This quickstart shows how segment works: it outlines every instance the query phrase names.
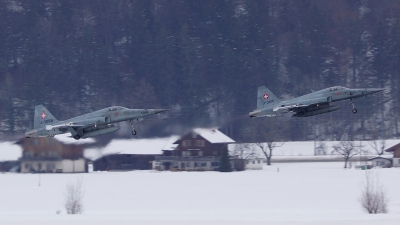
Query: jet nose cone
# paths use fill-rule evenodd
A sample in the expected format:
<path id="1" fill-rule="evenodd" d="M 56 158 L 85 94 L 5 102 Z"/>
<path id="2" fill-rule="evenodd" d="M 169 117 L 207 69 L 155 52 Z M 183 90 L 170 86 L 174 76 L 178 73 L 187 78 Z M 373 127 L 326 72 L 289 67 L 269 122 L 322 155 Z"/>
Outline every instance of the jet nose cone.
<path id="1" fill-rule="evenodd" d="M 168 109 L 154 109 L 154 114 L 156 114 L 164 112 L 170 110 Z"/>

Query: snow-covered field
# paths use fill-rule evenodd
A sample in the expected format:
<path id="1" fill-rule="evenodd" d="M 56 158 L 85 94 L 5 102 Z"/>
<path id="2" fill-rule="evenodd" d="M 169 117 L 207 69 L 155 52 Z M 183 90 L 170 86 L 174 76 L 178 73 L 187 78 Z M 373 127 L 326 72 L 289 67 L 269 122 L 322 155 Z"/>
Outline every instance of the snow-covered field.
<path id="1" fill-rule="evenodd" d="M 390 199 L 388 214 L 369 215 L 362 211 L 358 200 L 360 193 L 360 185 L 365 175 L 365 171 L 352 169 L 344 170 L 342 162 L 330 162 L 328 163 L 289 163 L 275 164 L 262 170 L 227 173 L 211 172 L 166 172 L 144 171 L 120 172 L 97 172 L 85 174 L 20 174 L 9 173 L 0 174 L 0 224 L 94 224 L 98 225 L 107 224 L 237 224 L 357 224 L 363 225 L 378 224 L 400 224 L 400 168 L 371 170 L 379 176 L 381 184 L 385 186 Z M 80 215 L 67 215 L 63 206 L 63 201 L 66 183 L 75 182 L 77 178 L 83 178 L 85 191 L 84 202 L 85 212 Z M 37 186 L 40 176 L 41 186 Z M 55 214 L 60 209 L 62 214 Z"/>

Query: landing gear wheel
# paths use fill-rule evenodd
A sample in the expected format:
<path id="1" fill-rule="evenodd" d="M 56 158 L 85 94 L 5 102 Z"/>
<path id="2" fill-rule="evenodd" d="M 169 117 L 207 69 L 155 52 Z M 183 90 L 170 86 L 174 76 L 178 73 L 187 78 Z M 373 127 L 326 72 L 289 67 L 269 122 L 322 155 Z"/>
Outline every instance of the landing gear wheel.
<path id="1" fill-rule="evenodd" d="M 136 130 L 132 130 L 132 135 L 136 135 L 137 134 Z"/>
<path id="2" fill-rule="evenodd" d="M 352 111 L 353 114 L 356 114 L 357 113 L 357 109 L 354 108 Z"/>
<path id="3" fill-rule="evenodd" d="M 79 140 L 80 138 L 80 136 L 78 135 L 76 135 L 72 137 L 76 140 Z"/>

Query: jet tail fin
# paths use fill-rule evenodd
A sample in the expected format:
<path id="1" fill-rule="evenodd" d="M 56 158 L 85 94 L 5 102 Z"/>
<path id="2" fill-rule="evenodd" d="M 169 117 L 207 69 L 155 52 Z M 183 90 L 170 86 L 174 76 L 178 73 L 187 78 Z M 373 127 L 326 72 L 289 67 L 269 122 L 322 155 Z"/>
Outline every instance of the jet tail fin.
<path id="1" fill-rule="evenodd" d="M 50 125 L 55 123 L 59 121 L 42 105 L 37 105 L 36 107 L 35 105 L 34 123 L 34 129 L 45 127 L 46 125 Z"/>
<path id="2" fill-rule="evenodd" d="M 264 86 L 260 86 L 259 88 L 258 86 L 257 101 L 257 109 L 259 109 L 269 106 L 267 105 L 272 105 L 277 103 L 280 102 L 279 98 L 276 97 L 269 89 Z"/>

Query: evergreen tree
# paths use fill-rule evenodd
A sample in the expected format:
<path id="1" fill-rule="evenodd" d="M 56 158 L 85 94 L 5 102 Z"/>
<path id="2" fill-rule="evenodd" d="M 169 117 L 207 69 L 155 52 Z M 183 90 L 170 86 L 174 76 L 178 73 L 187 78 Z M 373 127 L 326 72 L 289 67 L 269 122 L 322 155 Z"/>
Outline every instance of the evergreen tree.
<path id="1" fill-rule="evenodd" d="M 222 155 L 220 159 L 220 163 L 219 170 L 221 172 L 231 172 L 232 170 L 230 162 L 230 158 L 229 155 L 228 150 L 227 148 L 223 150 Z"/>

